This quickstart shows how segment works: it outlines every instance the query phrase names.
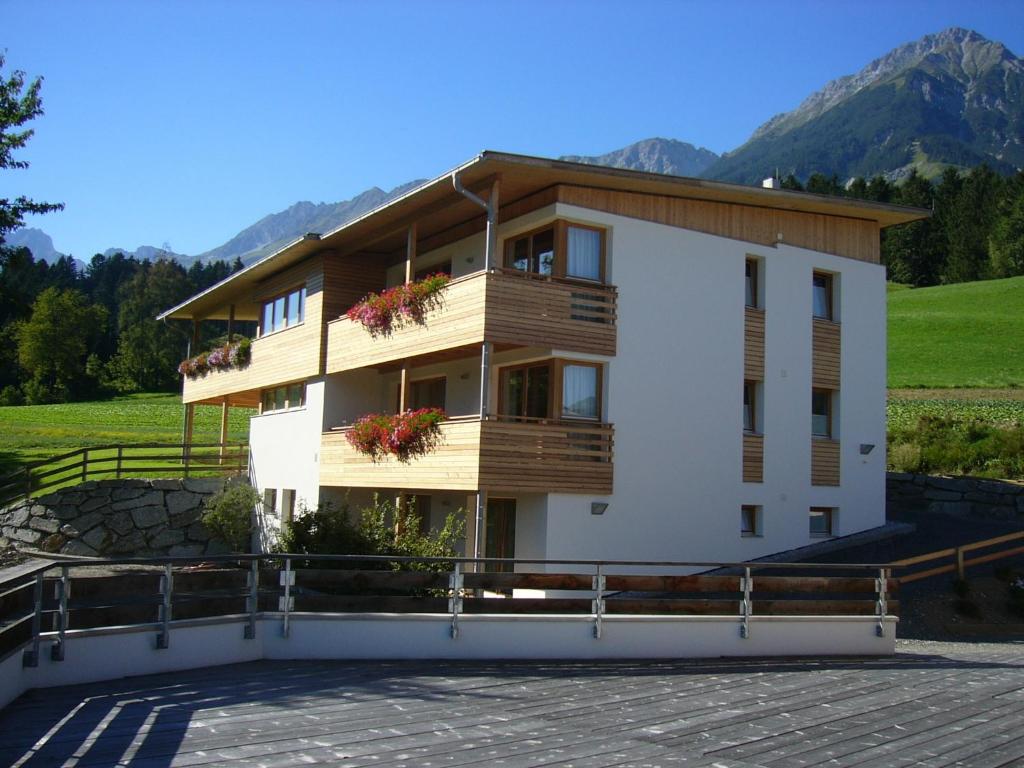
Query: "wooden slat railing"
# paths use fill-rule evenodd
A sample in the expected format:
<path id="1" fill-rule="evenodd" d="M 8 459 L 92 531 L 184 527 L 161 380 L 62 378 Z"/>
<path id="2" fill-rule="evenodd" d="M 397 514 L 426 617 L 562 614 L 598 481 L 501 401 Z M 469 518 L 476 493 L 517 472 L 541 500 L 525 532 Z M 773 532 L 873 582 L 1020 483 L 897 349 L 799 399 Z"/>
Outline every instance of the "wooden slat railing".
<path id="1" fill-rule="evenodd" d="M 92 446 L 31 463 L 0 479 L 0 507 L 44 491 L 92 479 L 132 477 L 176 477 L 228 475 L 247 472 L 248 466 L 248 443 L 243 442 L 175 444 L 153 443 Z"/>
<path id="2" fill-rule="evenodd" d="M 258 619 L 278 618 L 285 638 L 292 615 L 431 613 L 451 616 L 454 630 L 459 614 L 576 615 L 591 617 L 598 638 L 602 616 L 733 616 L 741 627 L 761 616 L 860 616 L 881 626 L 899 610 L 893 596 L 898 584 L 888 577 L 888 565 L 505 560 L 458 558 L 423 558 L 347 555 L 272 554 L 141 559 L 90 559 L 22 566 L 0 579 L 0 660 L 24 648 L 26 665 L 37 665 L 41 643 L 50 643 L 53 660 L 62 660 L 62 646 L 68 633 L 101 634 L 135 628 L 157 632 L 157 648 L 166 647 L 167 634 L 194 621 L 226 620 L 248 622 L 253 630 Z M 729 568 L 731 573 L 678 573 L 695 568 Z M 630 573 L 638 569 L 668 571 L 659 575 Z M 132 568 L 116 573 L 118 565 Z"/>
<path id="3" fill-rule="evenodd" d="M 952 559 L 952 561 L 899 575 L 898 580 L 902 583 L 909 583 L 934 576 L 955 572 L 960 579 L 965 577 L 967 567 L 979 565 L 1010 557 L 1024 553 L 1024 545 L 1006 546 L 1024 540 L 1024 530 L 984 540 L 932 552 L 900 560 L 893 563 L 893 567 L 905 572 L 912 567 L 931 564 L 943 560 Z M 973 557 L 967 557 L 968 553 L 999 546 L 1001 548 L 996 551 Z"/>

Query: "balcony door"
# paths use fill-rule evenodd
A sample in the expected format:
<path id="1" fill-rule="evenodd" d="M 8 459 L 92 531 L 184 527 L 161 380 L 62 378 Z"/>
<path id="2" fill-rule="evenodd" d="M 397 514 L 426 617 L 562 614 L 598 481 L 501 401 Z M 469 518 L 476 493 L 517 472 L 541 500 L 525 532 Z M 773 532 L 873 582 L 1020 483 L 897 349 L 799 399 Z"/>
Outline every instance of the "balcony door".
<path id="1" fill-rule="evenodd" d="M 484 556 L 488 558 L 513 558 L 515 554 L 515 540 L 516 504 L 515 499 L 496 498 L 487 500 L 485 530 L 485 539 Z M 500 572 L 510 572 L 514 569 L 511 564 L 501 564 L 493 563 L 486 566 L 486 570 Z"/>
<path id="2" fill-rule="evenodd" d="M 550 417 L 551 410 L 552 376 L 552 366 L 548 361 L 544 363 L 503 368 L 500 375 L 501 388 L 500 392 L 499 413 L 505 416 L 524 418 L 545 419 Z"/>

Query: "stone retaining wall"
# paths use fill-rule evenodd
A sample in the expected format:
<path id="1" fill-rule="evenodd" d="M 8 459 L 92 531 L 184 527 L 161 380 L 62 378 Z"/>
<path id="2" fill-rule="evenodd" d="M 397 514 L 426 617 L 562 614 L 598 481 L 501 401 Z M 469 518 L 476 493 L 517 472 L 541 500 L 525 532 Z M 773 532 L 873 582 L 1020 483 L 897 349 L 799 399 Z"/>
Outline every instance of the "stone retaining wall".
<path id="1" fill-rule="evenodd" d="M 925 511 L 929 513 L 962 516 L 970 516 L 1008 520 L 1024 517 L 1024 483 L 968 477 L 947 477 L 891 472 L 887 474 L 887 503 L 890 510 Z"/>
<path id="2" fill-rule="evenodd" d="M 228 552 L 228 548 L 214 538 L 201 520 L 203 505 L 206 499 L 223 488 L 226 481 L 221 478 L 203 479 L 131 479 L 94 481 L 63 489 L 35 499 L 26 500 L 0 510 L 0 546 L 23 546 L 55 553 L 91 556 L 195 556 Z"/>

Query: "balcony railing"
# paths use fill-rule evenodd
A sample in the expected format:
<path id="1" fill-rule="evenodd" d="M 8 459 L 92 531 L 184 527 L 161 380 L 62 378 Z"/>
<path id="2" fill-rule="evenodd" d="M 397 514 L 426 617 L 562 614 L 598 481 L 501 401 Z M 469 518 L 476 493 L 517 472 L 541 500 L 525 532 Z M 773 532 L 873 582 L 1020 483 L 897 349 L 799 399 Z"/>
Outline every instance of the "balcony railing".
<path id="1" fill-rule="evenodd" d="M 593 354 L 614 355 L 616 342 L 616 291 L 614 287 L 525 274 L 511 269 L 477 273 L 453 280 L 445 289 L 441 306 L 428 312 L 422 325 L 413 325 L 396 330 L 389 336 L 372 337 L 361 325 L 343 317 L 327 323 L 326 372 L 332 373 L 385 363 L 478 344 L 484 341 L 517 346 L 540 346 Z"/>
<path id="2" fill-rule="evenodd" d="M 546 420 L 528 420 L 510 421 L 496 418 L 481 420 L 477 417 L 449 419 L 441 424 L 441 439 L 435 450 L 406 464 L 390 458 L 375 462 L 352 447 L 346 439 L 347 427 L 323 433 L 320 458 L 320 481 L 322 485 L 346 487 L 401 488 L 424 490 L 513 490 L 522 492 L 611 493 L 613 476 L 613 426 L 609 424 Z"/>

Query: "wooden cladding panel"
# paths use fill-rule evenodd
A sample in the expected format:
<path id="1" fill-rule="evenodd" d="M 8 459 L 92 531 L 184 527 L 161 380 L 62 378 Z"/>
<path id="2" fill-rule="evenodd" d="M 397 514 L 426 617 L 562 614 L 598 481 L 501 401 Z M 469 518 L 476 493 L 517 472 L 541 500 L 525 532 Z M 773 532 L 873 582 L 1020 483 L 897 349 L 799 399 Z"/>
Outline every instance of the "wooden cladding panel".
<path id="1" fill-rule="evenodd" d="M 743 434 L 742 482 L 763 483 L 763 435 Z"/>
<path id="2" fill-rule="evenodd" d="M 254 289 L 253 298 L 257 303 L 304 285 L 307 289 L 307 295 L 322 291 L 323 285 L 323 258 L 318 255 L 309 258 L 264 280 Z"/>
<path id="3" fill-rule="evenodd" d="M 327 486 L 432 490 L 460 490 L 475 491 L 479 486 L 479 463 L 481 423 L 477 421 L 445 422 L 441 427 L 442 435 L 440 443 L 433 452 L 404 464 L 391 457 L 383 459 L 376 463 L 353 448 L 347 441 L 345 431 L 332 431 L 322 435 L 320 457 L 320 483 Z"/>
<path id="4" fill-rule="evenodd" d="M 242 370 L 212 371 L 197 379 L 185 379 L 183 390 L 183 402 L 216 401 L 222 397 L 248 393 L 245 402 L 252 402 L 258 399 L 258 389 L 306 379 L 320 374 L 321 324 L 320 320 L 322 292 L 307 296 L 304 323 L 252 341 L 251 363 Z"/>
<path id="5" fill-rule="evenodd" d="M 485 325 L 485 338 L 496 343 L 551 347 L 569 351 L 614 356 L 616 352 L 616 291 L 612 287 L 600 285 L 589 286 L 509 274 L 493 274 L 488 276 L 487 307 Z"/>
<path id="6" fill-rule="evenodd" d="M 812 343 L 812 387 L 835 390 L 840 389 L 841 372 L 840 368 L 841 360 L 841 328 L 840 324 L 817 318 L 813 319 Z"/>
<path id="7" fill-rule="evenodd" d="M 779 233 L 787 244 L 879 264 L 879 227 L 876 222 L 821 214 L 778 210 L 753 206 L 678 198 L 565 185 L 560 185 L 558 201 L 610 213 L 770 246 L 777 245 Z"/>
<path id="8" fill-rule="evenodd" d="M 765 332 L 765 310 L 745 307 L 744 355 L 744 379 L 750 381 L 764 381 Z"/>
<path id="9" fill-rule="evenodd" d="M 812 439 L 811 452 L 811 484 L 819 486 L 840 486 L 840 441 L 820 439 Z"/>
<path id="10" fill-rule="evenodd" d="M 320 462 L 320 483 L 329 486 L 434 490 L 502 490 L 518 492 L 551 492 L 608 494 L 612 493 L 612 450 L 613 428 L 609 425 L 574 425 L 467 420 L 442 423 L 441 440 L 435 451 L 404 464 L 390 457 L 375 463 L 348 445 L 344 429 L 322 435 Z"/>
<path id="11" fill-rule="evenodd" d="M 327 252 L 323 257 L 323 267 L 325 296 L 323 312 L 324 320 L 328 322 L 337 318 L 369 293 L 382 291 L 386 283 L 386 266 L 382 257 L 376 255 L 358 254 L 342 258 Z"/>
<path id="12" fill-rule="evenodd" d="M 609 425 L 520 423 L 488 421 L 483 424 L 480 452 L 480 482 L 482 488 L 513 491 L 612 494 L 613 476 L 612 450 L 614 429 Z"/>
<path id="13" fill-rule="evenodd" d="M 389 336 L 372 337 L 362 325 L 343 317 L 327 323 L 326 373 L 330 373 L 383 364 L 412 357 L 483 342 L 487 275 L 483 272 L 454 280 L 444 289 L 442 306 L 427 313 L 424 326 L 413 324 L 395 331 Z"/>

